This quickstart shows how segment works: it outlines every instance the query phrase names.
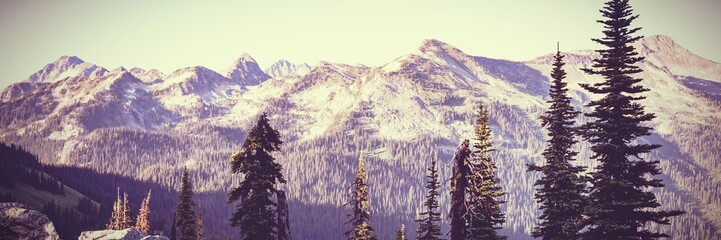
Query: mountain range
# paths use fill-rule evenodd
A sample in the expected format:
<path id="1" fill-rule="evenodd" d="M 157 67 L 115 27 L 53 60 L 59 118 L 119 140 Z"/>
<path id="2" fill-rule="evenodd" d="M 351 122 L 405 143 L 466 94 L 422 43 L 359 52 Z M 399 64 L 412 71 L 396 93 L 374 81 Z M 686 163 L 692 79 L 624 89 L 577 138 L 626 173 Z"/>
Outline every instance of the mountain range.
<path id="1" fill-rule="evenodd" d="M 417 225 L 412 221 L 421 210 L 426 163 L 431 157 L 447 164 L 459 140 L 471 138 L 474 108 L 480 103 L 489 105 L 498 173 L 507 196 L 505 207 L 508 219 L 503 231 L 512 239 L 528 239 L 538 213 L 532 183 L 538 176 L 525 170 L 526 163 L 541 162 L 546 137 L 538 119 L 547 106 L 552 54 L 525 61 L 511 61 L 470 55 L 444 42 L 432 39 L 423 41 L 417 50 L 383 65 L 372 67 L 325 62 L 313 66 L 280 60 L 263 71 L 250 55 L 244 54 L 223 71 L 216 71 L 200 66 L 182 68 L 166 74 L 154 69 L 124 68 L 109 70 L 72 56 L 64 56 L 23 80 L 7 87 L 0 95 L 0 141 L 22 145 L 48 164 L 69 166 L 120 175 L 177 189 L 180 169 L 185 165 L 192 171 L 205 215 L 211 238 L 221 239 L 235 233 L 226 220 L 233 206 L 225 204 L 225 193 L 240 177 L 231 175 L 228 166 L 230 153 L 239 150 L 246 130 L 262 112 L 269 113 L 272 124 L 280 130 L 286 143 L 278 159 L 283 164 L 288 183 L 284 185 L 291 203 L 291 231 L 297 239 L 339 239 L 343 232 L 345 192 L 360 154 L 366 154 L 376 229 L 382 238 L 389 238 L 402 222 L 411 230 Z M 655 191 L 664 208 L 686 210 L 687 214 L 673 219 L 670 226 L 657 226 L 677 239 L 713 239 L 721 223 L 721 65 L 689 51 L 667 36 L 649 36 L 634 45 L 644 59 L 639 66 L 645 71 L 637 75 L 650 90 L 641 102 L 657 118 L 649 123 L 656 131 L 641 140 L 664 145 L 645 157 L 661 161 L 662 177 L 667 187 Z M 583 112 L 589 111 L 585 104 L 599 97 L 583 90 L 578 84 L 600 82 L 600 78 L 584 74 L 581 68 L 590 67 L 597 54 L 590 50 L 564 52 L 569 90 L 574 105 Z M 587 143 L 578 144 L 580 164 L 594 168 Z M 444 181 L 442 206 L 449 206 L 448 181 L 450 169 L 444 164 L 440 175 Z M 581 116 L 579 123 L 590 120 Z"/>

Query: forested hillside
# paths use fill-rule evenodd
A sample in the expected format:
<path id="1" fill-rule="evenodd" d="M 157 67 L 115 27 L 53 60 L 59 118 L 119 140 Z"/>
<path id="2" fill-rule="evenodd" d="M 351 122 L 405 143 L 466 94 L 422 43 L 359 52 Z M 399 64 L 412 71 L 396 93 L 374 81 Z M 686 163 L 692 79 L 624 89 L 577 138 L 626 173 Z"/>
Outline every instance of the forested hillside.
<path id="1" fill-rule="evenodd" d="M 263 112 L 269 113 L 271 125 L 279 130 L 286 144 L 276 157 L 288 182 L 280 186 L 288 195 L 291 232 L 296 239 L 338 239 L 350 227 L 341 225 L 346 219 L 345 197 L 347 188 L 355 175 L 359 154 L 365 153 L 374 226 L 380 238 L 390 238 L 402 223 L 409 229 L 416 229 L 415 220 L 422 209 L 427 162 L 437 157 L 440 169 L 442 218 L 448 219 L 450 162 L 459 141 L 473 137 L 474 108 L 480 101 L 488 106 L 494 149 L 492 156 L 497 165 L 501 186 L 508 194 L 504 196 L 507 221 L 502 232 L 512 239 L 528 239 L 538 215 L 533 186 L 539 175 L 526 172 L 526 163 L 541 163 L 546 137 L 539 118 L 545 109 L 552 60 L 550 55 L 523 62 L 501 60 L 469 55 L 450 45 L 437 40 L 426 40 L 416 51 L 382 66 L 372 67 L 322 63 L 305 73 L 267 79 L 256 85 L 228 78 L 209 69 L 179 71 L 170 78 L 141 81 L 146 77 L 119 69 L 100 76 L 72 76 L 67 78 L 13 84 L 4 91 L 0 108 L 0 139 L 26 148 L 39 156 L 40 161 L 49 165 L 46 171 L 76 189 L 101 203 L 101 212 L 109 213 L 117 186 L 130 194 L 132 210 L 149 189 L 153 189 L 152 214 L 153 229 L 168 231 L 183 166 L 188 168 L 205 218 L 206 234 L 209 239 L 224 239 L 237 233 L 227 222 L 234 207 L 226 203 L 228 190 L 239 183 L 241 177 L 230 173 L 230 154 L 240 150 L 246 132 Z M 680 209 L 689 213 L 671 219 L 671 225 L 662 227 L 675 239 L 712 239 L 721 223 L 721 168 L 717 160 L 721 151 L 721 107 L 713 94 L 720 91 L 717 84 L 700 85 L 700 80 L 721 83 L 720 65 L 687 51 L 666 36 L 646 37 L 636 45 L 647 59 L 641 62 L 643 84 L 651 89 L 643 103 L 657 118 L 649 124 L 656 129 L 654 134 L 640 140 L 664 145 L 647 156 L 661 161 L 662 177 L 667 187 L 655 190 L 663 209 Z M 590 112 L 584 105 L 596 97 L 585 93 L 577 84 L 600 81 L 599 77 L 588 77 L 578 69 L 588 66 L 595 55 L 587 51 L 566 52 L 570 103 L 582 112 Z M 598 164 L 590 159 L 589 145 L 577 144 L 579 163 L 592 169 Z M 194 83 L 212 82 L 208 88 L 198 88 Z M 590 120 L 586 117 L 580 117 L 579 125 Z M 442 226 L 444 234 L 449 229 L 445 220 Z M 98 183 L 90 187 L 82 182 Z"/>

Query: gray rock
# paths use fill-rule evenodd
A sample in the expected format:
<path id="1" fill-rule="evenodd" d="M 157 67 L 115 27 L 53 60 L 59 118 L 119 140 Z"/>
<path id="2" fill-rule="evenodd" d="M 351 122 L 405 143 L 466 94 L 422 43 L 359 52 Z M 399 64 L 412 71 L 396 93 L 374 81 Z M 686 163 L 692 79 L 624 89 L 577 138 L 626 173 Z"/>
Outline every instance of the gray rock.
<path id="1" fill-rule="evenodd" d="M 139 240 L 144 239 L 145 235 L 142 233 L 132 228 L 128 228 L 121 230 L 110 230 L 88 231 L 82 232 L 78 239 L 79 240 Z"/>
<path id="2" fill-rule="evenodd" d="M 18 203 L 0 203 L 0 239 L 41 240 L 55 240 L 59 239 L 54 226 L 47 216 L 38 211 L 29 209 L 26 205 Z"/>
<path id="3" fill-rule="evenodd" d="M 165 236 L 157 235 L 150 235 L 152 236 L 147 236 L 141 239 L 142 240 L 169 240 L 169 238 Z"/>

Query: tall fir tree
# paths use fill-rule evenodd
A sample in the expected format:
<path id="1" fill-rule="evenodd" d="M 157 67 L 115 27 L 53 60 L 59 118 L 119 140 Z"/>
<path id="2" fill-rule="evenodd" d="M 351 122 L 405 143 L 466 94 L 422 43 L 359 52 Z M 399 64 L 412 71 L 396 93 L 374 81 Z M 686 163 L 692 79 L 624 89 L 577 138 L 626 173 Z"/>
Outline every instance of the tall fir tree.
<path id="1" fill-rule="evenodd" d="M 177 222 L 177 211 L 173 213 L 173 217 L 171 227 L 170 240 L 177 240 L 177 227 L 175 223 Z"/>
<path id="2" fill-rule="evenodd" d="M 107 229 L 110 230 L 121 230 L 122 225 L 121 222 L 122 222 L 121 217 L 123 213 L 122 206 L 122 201 L 120 197 L 120 196 L 119 186 L 117 189 L 117 195 L 116 200 L 113 205 L 113 210 L 111 214 L 111 219 L 110 217 L 109 222 L 107 225 Z"/>
<path id="3" fill-rule="evenodd" d="M 581 236 L 585 239 L 651 239 L 669 236 L 649 229 L 647 223 L 669 224 L 669 217 L 680 215 L 682 211 L 654 211 L 660 206 L 654 194 L 650 191 L 650 187 L 664 187 L 660 180 L 652 177 L 660 173 L 659 162 L 646 160 L 642 156 L 661 145 L 640 143 L 636 138 L 649 135 L 652 128 L 642 125 L 655 118 L 653 114 L 644 112 L 644 106 L 638 102 L 646 97 L 637 95 L 650 90 L 638 84 L 643 80 L 633 76 L 643 71 L 636 64 L 644 59 L 638 55 L 632 44 L 642 38 L 633 35 L 641 29 L 631 27 L 631 23 L 638 18 L 633 12 L 628 0 L 609 0 L 600 11 L 605 19 L 597 21 L 604 26 L 604 37 L 592 40 L 606 47 L 596 51 L 602 57 L 595 59 L 591 69 L 583 69 L 587 74 L 603 76 L 603 81 L 595 84 L 580 84 L 584 89 L 592 93 L 601 95 L 600 99 L 589 102 L 587 106 L 592 108 L 592 112 L 585 115 L 594 119 L 581 127 L 582 137 L 591 143 L 592 157 L 600 163 L 591 176 L 591 189 L 589 201 L 585 213 L 588 217 L 587 230 Z"/>
<path id="4" fill-rule="evenodd" d="M 548 145 L 543 154 L 547 164 L 540 166 L 533 164 L 528 164 L 528 170 L 540 172 L 542 176 L 535 183 L 536 191 L 535 198 L 540 205 L 539 209 L 541 213 L 538 224 L 534 228 L 531 236 L 551 240 L 579 239 L 583 209 L 585 205 L 586 183 L 587 179 L 581 175 L 585 168 L 580 166 L 574 166 L 572 162 L 577 154 L 573 149 L 576 135 L 575 119 L 579 113 L 571 105 L 571 98 L 567 96 L 567 83 L 563 82 L 567 72 L 563 71 L 564 61 L 559 48 L 554 58 L 551 85 L 549 92 L 550 99 L 547 103 L 551 104 L 548 110 L 541 117 L 542 126 L 548 130 Z"/>
<path id="5" fill-rule="evenodd" d="M 280 190 L 277 194 L 278 206 L 277 210 L 278 226 L 278 240 L 292 240 L 291 233 L 290 235 L 289 213 L 288 205 L 286 196 L 285 191 Z"/>
<path id="6" fill-rule="evenodd" d="M 422 232 L 420 224 L 419 224 L 416 230 L 416 238 L 414 239 L 421 239 L 422 235 Z"/>
<path id="7" fill-rule="evenodd" d="M 434 157 L 430 162 L 430 165 L 427 170 L 428 170 L 426 186 L 427 192 L 426 199 L 424 203 L 425 211 L 420 214 L 422 218 L 415 220 L 419 223 L 417 237 L 422 240 L 436 240 L 443 239 L 442 236 L 440 224 L 441 220 L 441 214 L 439 210 L 440 206 L 438 201 L 440 184 L 438 170 L 436 166 L 437 162 Z"/>
<path id="8" fill-rule="evenodd" d="M 479 104 L 478 115 L 475 125 L 474 134 L 474 142 L 469 165 L 471 168 L 471 174 L 467 177 L 469 178 L 467 204 L 470 214 L 467 215 L 467 239 L 481 239 L 485 240 L 502 239 L 508 238 L 500 235 L 497 232 L 505 222 L 505 215 L 499 206 L 506 202 L 498 199 L 505 195 L 500 186 L 500 181 L 496 174 L 497 169 L 495 163 L 489 153 L 493 151 L 492 142 L 492 138 L 488 111 L 483 104 Z"/>
<path id="9" fill-rule="evenodd" d="M 197 228 L 196 232 L 197 236 L 196 240 L 205 240 L 205 229 L 204 224 L 203 213 L 202 209 L 199 204 L 197 208 L 198 211 L 198 214 L 196 226 Z"/>
<path id="10" fill-rule="evenodd" d="M 193 209 L 196 205 L 195 201 L 193 199 L 194 192 L 193 191 L 192 185 L 187 168 L 184 167 L 181 180 L 181 187 L 179 195 L 179 202 L 176 208 L 176 219 L 175 224 L 179 229 L 179 235 L 178 239 L 183 240 L 192 240 L 197 238 L 197 227 L 196 225 L 197 221 L 195 213 Z"/>
<path id="11" fill-rule="evenodd" d="M 408 240 L 405 233 L 405 225 L 403 224 L 401 224 L 401 227 L 397 230 L 395 235 L 394 240 Z"/>
<path id="12" fill-rule="evenodd" d="M 242 173 L 245 177 L 241 183 L 229 193 L 229 204 L 239 200 L 240 203 L 229 220 L 232 226 L 240 228 L 241 232 L 241 239 L 263 240 L 276 238 L 278 225 L 276 218 L 276 209 L 277 203 L 273 201 L 278 191 L 276 184 L 286 182 L 282 174 L 282 166 L 276 162 L 271 153 L 279 150 L 283 144 L 279 132 L 270 126 L 267 114 L 263 113 L 259 118 L 257 124 L 248 131 L 240 152 L 233 154 L 231 162 L 231 173 Z"/>
<path id="13" fill-rule="evenodd" d="M 137 218 L 136 223 L 135 229 L 147 235 L 150 231 L 150 224 L 149 220 L 150 210 L 149 204 L 150 204 L 151 191 L 150 189 L 147 195 L 143 200 L 141 204 L 141 208 L 139 210 Z"/>
<path id="14" fill-rule="evenodd" d="M 351 214 L 348 214 L 349 219 L 347 223 L 352 225 L 352 229 L 345 233 L 349 240 L 376 240 L 377 238 L 370 221 L 371 213 L 370 208 L 369 187 L 366 182 L 367 180 L 367 174 L 365 168 L 365 160 L 362 153 L 359 159 L 358 169 L 356 176 L 349 187 L 349 202 L 346 203 L 346 206 L 350 206 L 351 210 Z"/>
<path id="15" fill-rule="evenodd" d="M 467 224 L 466 220 L 468 213 L 466 198 L 466 193 L 468 186 L 468 177 L 470 174 L 469 160 L 468 159 L 470 155 L 469 140 L 466 139 L 462 141 L 458 147 L 453 159 L 453 169 L 451 183 L 451 206 L 449 215 L 450 219 L 450 236 L 451 240 L 465 240 L 467 232 L 466 230 Z"/>
<path id="16" fill-rule="evenodd" d="M 128 194 L 124 192 L 124 196 L 122 206 L 122 208 L 121 229 L 131 228 L 134 226 L 132 218 L 132 215 L 129 207 L 129 203 Z"/>

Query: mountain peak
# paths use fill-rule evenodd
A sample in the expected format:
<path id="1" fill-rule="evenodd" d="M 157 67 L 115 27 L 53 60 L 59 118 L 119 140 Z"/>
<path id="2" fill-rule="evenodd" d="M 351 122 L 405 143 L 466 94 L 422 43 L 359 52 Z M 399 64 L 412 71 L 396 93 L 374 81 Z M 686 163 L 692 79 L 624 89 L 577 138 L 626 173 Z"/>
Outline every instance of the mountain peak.
<path id="1" fill-rule="evenodd" d="M 103 68 L 90 63 L 85 62 L 76 56 L 72 56 L 64 55 L 55 61 L 46 65 L 45 67 L 28 77 L 26 81 L 33 82 L 52 82 L 70 77 L 96 77 L 107 73 L 107 70 Z"/>
<path id="2" fill-rule="evenodd" d="M 225 75 L 228 78 L 234 81 L 240 82 L 244 85 L 257 85 L 270 78 L 266 73 L 262 71 L 255 60 L 248 54 L 244 53 L 239 57 L 227 71 Z"/>
<path id="3" fill-rule="evenodd" d="M 57 64 L 62 64 L 67 66 L 76 65 L 84 63 L 85 62 L 81 59 L 75 56 L 62 55 L 58 60 L 57 60 L 52 63 Z"/>
<path id="4" fill-rule="evenodd" d="M 441 47 L 449 44 L 436 39 L 424 39 L 421 44 L 421 48 L 436 47 Z"/>
<path id="5" fill-rule="evenodd" d="M 304 63 L 300 64 L 294 64 L 289 61 L 284 59 L 280 59 L 265 70 L 265 73 L 269 75 L 274 78 L 279 77 L 294 75 L 304 75 L 310 72 L 311 68 L 308 64 Z"/>
<path id="6" fill-rule="evenodd" d="M 129 71 L 125 68 L 121 66 L 111 71 L 111 73 L 120 73 L 127 72 Z"/>
<path id="7" fill-rule="evenodd" d="M 686 50 L 682 46 L 677 43 L 674 39 L 668 36 L 662 35 L 656 35 L 652 36 L 646 37 L 639 41 L 639 43 L 641 46 L 641 51 L 647 54 L 651 52 L 677 52 L 681 50 Z"/>
<path id="8" fill-rule="evenodd" d="M 281 59 L 279 60 L 275 63 L 274 64 L 274 65 L 278 64 L 279 65 L 289 65 L 293 64 L 289 61 L 285 59 Z"/>
<path id="9" fill-rule="evenodd" d="M 249 54 L 248 53 L 244 53 L 235 60 L 234 65 L 237 66 L 244 63 L 252 62 L 256 62 L 253 57 Z"/>
<path id="10" fill-rule="evenodd" d="M 419 46 L 419 51 L 423 53 L 430 52 L 441 52 L 447 50 L 445 49 L 454 48 L 452 46 L 442 41 L 435 39 L 427 39 L 423 40 L 420 47 Z"/>
<path id="11" fill-rule="evenodd" d="M 156 81 L 162 81 L 166 76 L 165 74 L 160 71 L 156 69 L 154 69 L 146 70 L 138 67 L 134 67 L 129 70 L 129 72 L 137 78 L 144 82 L 148 83 L 152 83 Z"/>
<path id="12" fill-rule="evenodd" d="M 636 48 L 639 53 L 646 58 L 645 60 L 653 63 L 659 66 L 663 66 L 675 75 L 689 76 L 717 82 L 721 82 L 721 64 L 715 62 L 698 55 L 690 51 L 678 43 L 672 37 L 661 35 L 652 36 L 646 37 L 636 43 Z"/>

